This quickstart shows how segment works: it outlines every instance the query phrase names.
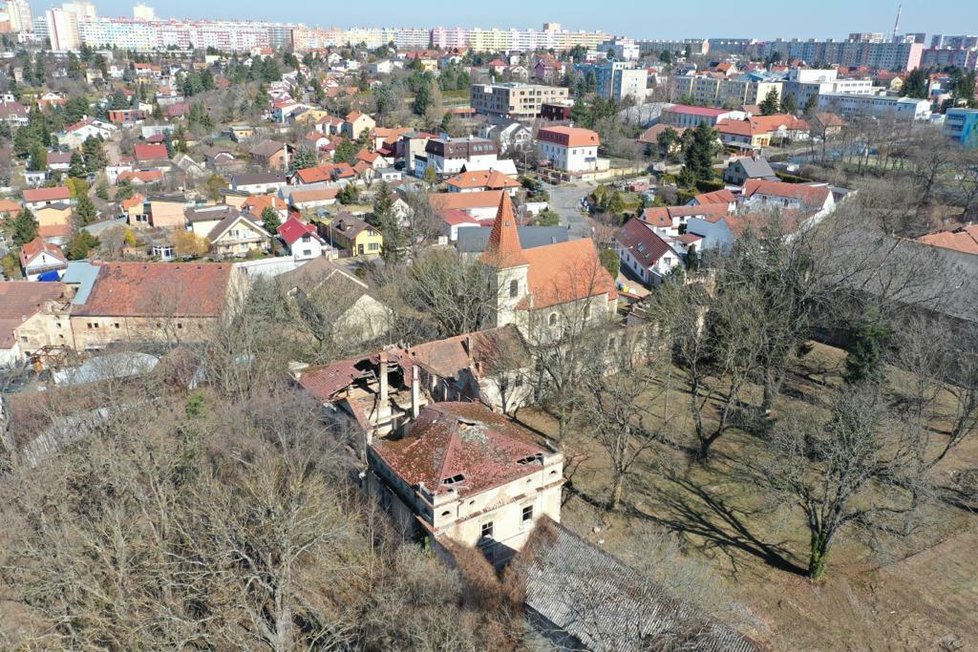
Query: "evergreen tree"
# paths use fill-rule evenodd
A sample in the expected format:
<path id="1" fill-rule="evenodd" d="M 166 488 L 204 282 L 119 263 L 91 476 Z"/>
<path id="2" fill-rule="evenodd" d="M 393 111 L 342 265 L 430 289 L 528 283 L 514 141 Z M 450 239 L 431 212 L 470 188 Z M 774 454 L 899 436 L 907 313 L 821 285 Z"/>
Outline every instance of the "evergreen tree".
<path id="1" fill-rule="evenodd" d="M 850 385 L 865 382 L 882 383 L 885 379 L 884 359 L 886 347 L 890 339 L 891 331 L 882 321 L 882 317 L 877 310 L 870 310 L 861 321 L 854 335 L 845 363 L 844 381 Z"/>
<path id="2" fill-rule="evenodd" d="M 82 148 L 82 154 L 85 164 L 86 171 L 91 174 L 96 173 L 106 167 L 108 163 L 108 159 L 104 148 L 104 144 L 101 138 L 90 136 L 84 142 Z"/>
<path id="3" fill-rule="evenodd" d="M 85 178 L 87 172 L 84 159 L 81 153 L 77 151 L 72 152 L 69 169 L 68 173 L 70 177 L 77 178 Z"/>
<path id="4" fill-rule="evenodd" d="M 88 257 L 91 250 L 99 246 L 99 240 L 95 236 L 84 230 L 79 230 L 72 238 L 69 242 L 65 250 L 66 257 L 70 260 L 82 260 Z"/>
<path id="5" fill-rule="evenodd" d="M 269 206 L 263 210 L 261 215 L 263 228 L 270 234 L 274 236 L 277 232 L 277 230 L 281 224 L 281 220 L 277 211 L 273 207 Z"/>
<path id="6" fill-rule="evenodd" d="M 781 101 L 781 112 L 784 113 L 793 115 L 797 113 L 798 109 L 797 102 L 794 96 L 790 94 L 783 94 Z"/>
<path id="7" fill-rule="evenodd" d="M 289 172 L 294 174 L 296 171 L 314 167 L 318 164 L 318 158 L 316 154 L 307 147 L 303 147 L 298 148 L 293 155 L 289 164 Z"/>
<path id="8" fill-rule="evenodd" d="M 778 111 L 780 104 L 779 92 L 775 88 L 771 88 L 760 105 L 761 112 L 764 116 L 776 114 Z"/>
<path id="9" fill-rule="evenodd" d="M 716 147 L 717 132 L 708 124 L 704 122 L 692 130 L 692 137 L 688 139 L 688 144 L 685 149 L 683 176 L 687 187 L 691 187 L 697 181 L 713 179 L 715 175 L 713 168 L 713 157 Z"/>
<path id="10" fill-rule="evenodd" d="M 76 213 L 82 225 L 87 225 L 93 223 L 97 218 L 97 211 L 95 205 L 86 193 L 79 196 L 76 207 Z"/>
<path id="11" fill-rule="evenodd" d="M 47 150 L 41 143 L 36 141 L 31 144 L 29 156 L 28 169 L 34 171 L 43 171 L 47 169 Z"/>
<path id="12" fill-rule="evenodd" d="M 929 94 L 929 82 L 927 74 L 924 70 L 917 68 L 910 72 L 901 90 L 901 94 L 911 98 L 926 99 Z"/>
<path id="13" fill-rule="evenodd" d="M 371 218 L 371 224 L 377 226 L 392 216 L 392 212 L 394 201 L 394 197 L 389 185 L 385 182 L 381 182 L 375 196 Z"/>
<path id="14" fill-rule="evenodd" d="M 12 221 L 13 237 L 14 243 L 20 247 L 37 237 L 38 233 L 38 224 L 33 214 L 26 206 L 18 214 L 16 218 Z"/>

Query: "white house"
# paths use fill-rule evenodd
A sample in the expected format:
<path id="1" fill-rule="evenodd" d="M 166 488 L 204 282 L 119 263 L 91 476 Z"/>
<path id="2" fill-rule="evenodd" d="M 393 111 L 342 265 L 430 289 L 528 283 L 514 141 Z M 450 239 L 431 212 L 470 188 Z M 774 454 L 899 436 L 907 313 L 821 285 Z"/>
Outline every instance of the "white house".
<path id="1" fill-rule="evenodd" d="M 256 174 L 243 174 L 232 176 L 231 186 L 233 190 L 250 194 L 265 194 L 278 191 L 286 186 L 287 182 L 284 176 L 280 174 L 270 173 L 258 173 Z"/>
<path id="2" fill-rule="evenodd" d="M 471 137 L 461 139 L 443 138 L 427 140 L 424 155 L 416 156 L 414 168 L 416 176 L 423 177 L 427 168 L 433 167 L 436 175 L 440 177 L 455 175 L 465 170 L 483 170 L 502 167 L 498 158 L 498 147 L 490 140 Z"/>
<path id="3" fill-rule="evenodd" d="M 559 170 L 571 172 L 589 172 L 598 170 L 598 149 L 600 142 L 598 134 L 591 130 L 580 128 L 558 126 L 542 128 L 538 131 L 538 155 L 541 160 L 549 161 L 553 167 Z"/>
<path id="4" fill-rule="evenodd" d="M 316 227 L 292 216 L 277 228 L 277 234 L 281 241 L 285 244 L 296 261 L 313 259 L 322 256 L 327 243 L 317 234 Z"/>
<path id="5" fill-rule="evenodd" d="M 67 268 L 68 261 L 62 250 L 58 246 L 46 243 L 40 236 L 23 246 L 20 255 L 20 263 L 25 278 L 30 281 L 35 281 L 43 274 L 54 271 L 60 273 Z"/>
<path id="6" fill-rule="evenodd" d="M 631 219 L 621 227 L 615 237 L 615 248 L 623 266 L 629 270 L 647 286 L 657 285 L 663 277 L 677 267 L 683 266 L 680 254 L 648 224 L 638 219 Z"/>
<path id="7" fill-rule="evenodd" d="M 79 147 L 90 137 L 109 139 L 117 131 L 117 127 L 110 123 L 89 117 L 85 117 L 80 121 L 66 128 L 64 132 L 59 133 L 57 137 L 59 145 L 68 147 L 70 149 L 75 149 Z"/>

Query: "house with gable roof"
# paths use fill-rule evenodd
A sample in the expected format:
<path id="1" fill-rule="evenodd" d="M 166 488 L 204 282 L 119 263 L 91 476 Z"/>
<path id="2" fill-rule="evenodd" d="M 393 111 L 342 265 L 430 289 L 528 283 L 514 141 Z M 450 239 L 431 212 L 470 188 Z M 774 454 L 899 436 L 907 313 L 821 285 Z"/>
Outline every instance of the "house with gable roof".
<path id="1" fill-rule="evenodd" d="M 49 273 L 54 273 L 54 280 L 59 279 L 61 273 L 67 267 L 68 261 L 63 251 L 57 246 L 46 242 L 39 236 L 23 246 L 19 257 L 21 268 L 26 279 L 30 281 L 35 281 L 42 277 L 47 281 Z"/>
<path id="2" fill-rule="evenodd" d="M 648 224 L 639 219 L 629 219 L 618 231 L 615 236 L 615 249 L 623 265 L 646 286 L 657 286 L 666 275 L 683 265 L 682 257 L 667 240 L 662 237 Z"/>
<path id="3" fill-rule="evenodd" d="M 318 235 L 316 227 L 303 221 L 297 217 L 291 216 L 277 228 L 277 236 L 286 246 L 296 261 L 319 258 L 327 247 L 325 241 Z"/>

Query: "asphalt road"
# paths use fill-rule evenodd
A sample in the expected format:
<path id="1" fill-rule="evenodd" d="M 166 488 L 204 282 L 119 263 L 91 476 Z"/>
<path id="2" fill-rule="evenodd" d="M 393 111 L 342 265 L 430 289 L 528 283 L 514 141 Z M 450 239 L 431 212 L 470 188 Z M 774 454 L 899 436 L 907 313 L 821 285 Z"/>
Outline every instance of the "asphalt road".
<path id="1" fill-rule="evenodd" d="M 594 186 L 590 184 L 585 183 L 573 185 L 567 184 L 556 187 L 547 185 L 547 190 L 550 196 L 550 208 L 560 215 L 560 224 L 568 227 L 570 239 L 575 239 L 592 236 L 593 232 L 589 217 L 580 208 L 580 201 L 589 194 Z"/>

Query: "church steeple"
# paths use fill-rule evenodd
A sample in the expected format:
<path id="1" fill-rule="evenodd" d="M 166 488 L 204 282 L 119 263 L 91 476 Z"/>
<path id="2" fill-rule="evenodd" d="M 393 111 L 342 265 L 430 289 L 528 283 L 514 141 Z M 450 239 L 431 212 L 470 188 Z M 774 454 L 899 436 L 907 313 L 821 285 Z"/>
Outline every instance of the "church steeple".
<path id="1" fill-rule="evenodd" d="M 503 269 L 527 265 L 528 262 L 523 253 L 520 241 L 511 199 L 508 193 L 504 191 L 502 195 L 487 247 L 481 258 L 484 263 L 498 269 Z"/>

